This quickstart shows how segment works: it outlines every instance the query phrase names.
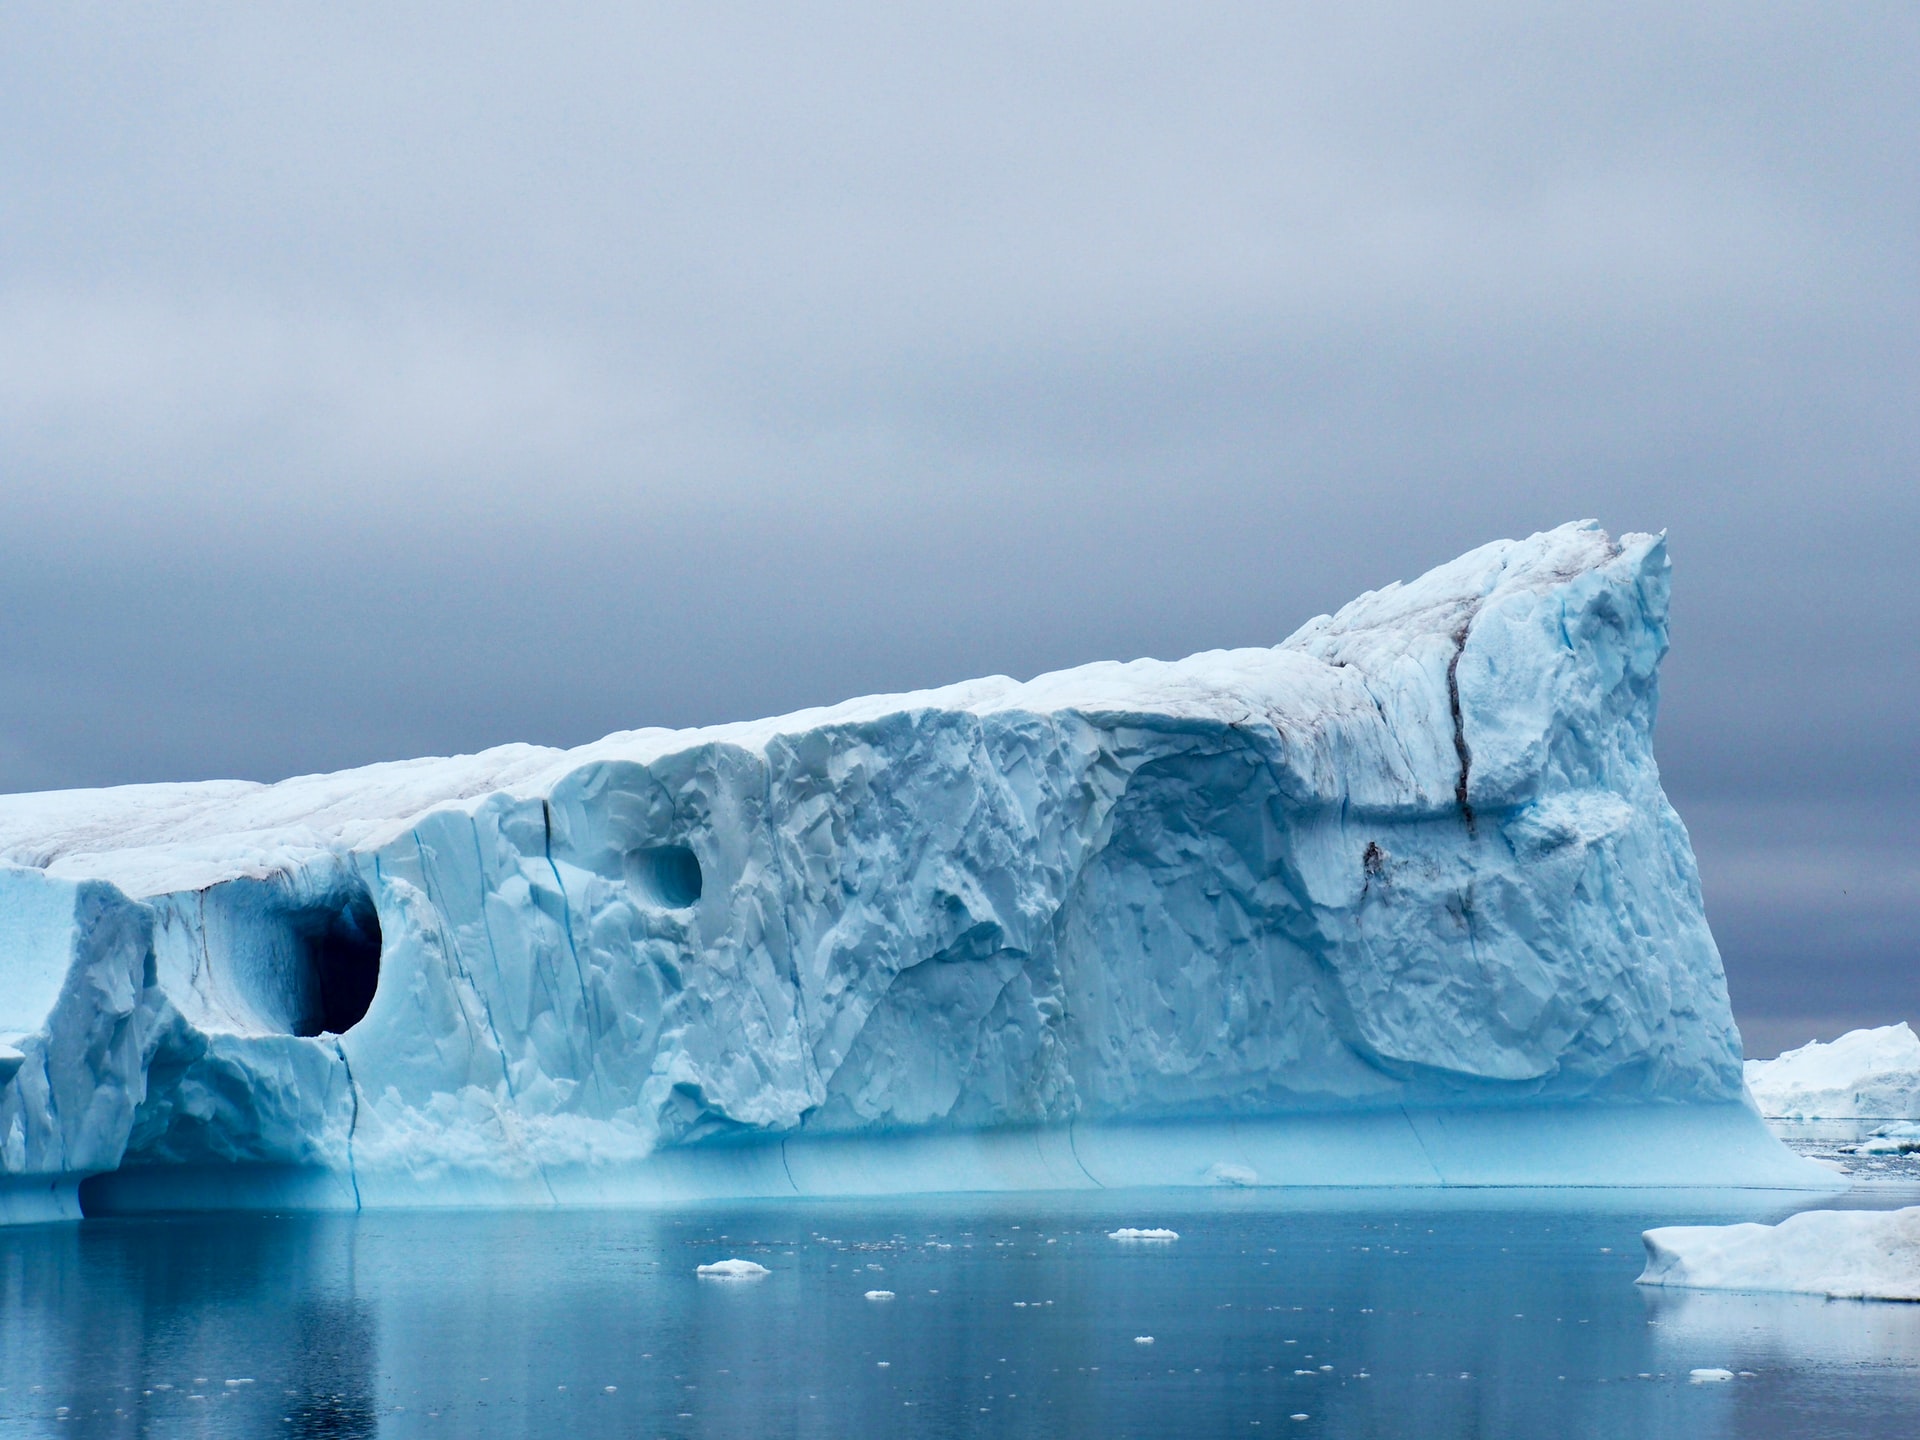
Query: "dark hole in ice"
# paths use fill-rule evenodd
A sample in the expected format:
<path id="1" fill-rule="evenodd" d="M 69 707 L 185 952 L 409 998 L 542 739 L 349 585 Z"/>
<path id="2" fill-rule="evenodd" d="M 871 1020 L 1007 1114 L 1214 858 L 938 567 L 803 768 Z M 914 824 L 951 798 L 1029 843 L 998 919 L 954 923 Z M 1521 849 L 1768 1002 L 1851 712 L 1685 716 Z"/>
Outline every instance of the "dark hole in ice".
<path id="1" fill-rule="evenodd" d="M 344 897 L 339 905 L 295 912 L 291 919 L 307 970 L 304 1003 L 292 1029 L 297 1036 L 312 1036 L 327 1032 L 342 1034 L 364 1017 L 373 999 L 379 978 L 382 938 L 378 917 L 370 895 L 360 890 Z"/>
<path id="2" fill-rule="evenodd" d="M 702 894 L 703 878 L 699 860 L 690 848 L 680 845 L 660 845 L 645 847 L 633 853 L 633 875 L 642 891 L 655 902 L 669 908 L 682 908 L 694 904 Z"/>

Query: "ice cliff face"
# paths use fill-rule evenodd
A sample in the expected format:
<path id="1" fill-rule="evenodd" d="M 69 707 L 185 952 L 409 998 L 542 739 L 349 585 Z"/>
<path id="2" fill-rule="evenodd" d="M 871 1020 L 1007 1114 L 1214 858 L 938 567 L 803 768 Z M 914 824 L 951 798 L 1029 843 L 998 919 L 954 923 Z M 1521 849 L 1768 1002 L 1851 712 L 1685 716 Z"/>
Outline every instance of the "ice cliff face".
<path id="1" fill-rule="evenodd" d="M 102 1194 L 269 1194 L 274 1204 L 619 1198 L 677 1156 L 711 1155 L 792 1181 L 847 1136 L 1032 1136 L 1046 1174 L 1096 1174 L 1094 1130 L 1155 1121 L 1248 1125 L 1399 1114 L 1414 1128 L 1453 1113 L 1690 1103 L 1745 1116 L 1737 1038 L 1685 831 L 1662 793 L 1650 746 L 1669 589 L 1664 541 L 1583 525 L 1489 546 L 1311 622 L 1276 648 L 1082 667 L 1020 684 L 1001 677 L 707 731 L 631 731 L 570 752 L 523 746 L 286 781 L 133 787 L 0 798 L 0 1149 L 18 1212 L 103 1171 Z M 935 1169 L 912 1185 L 980 1181 Z M 1238 1160 L 1206 1174 L 1259 1175 Z"/>

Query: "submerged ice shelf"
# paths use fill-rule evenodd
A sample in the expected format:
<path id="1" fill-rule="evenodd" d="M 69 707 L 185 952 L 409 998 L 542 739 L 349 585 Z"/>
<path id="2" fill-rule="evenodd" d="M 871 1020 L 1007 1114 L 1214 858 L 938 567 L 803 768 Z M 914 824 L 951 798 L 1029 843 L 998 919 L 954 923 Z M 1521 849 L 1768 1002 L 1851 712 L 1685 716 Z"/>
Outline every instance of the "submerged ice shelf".
<path id="1" fill-rule="evenodd" d="M 1765 1184 L 1818 1187 L 1837 1183 L 1773 1141 L 1744 1097 L 1739 1045 L 1685 830 L 1663 795 L 1650 747 L 1669 587 L 1664 541 L 1580 525 L 1484 547 L 1411 583 L 1368 594 L 1274 647 L 1083 667 L 1019 683 L 1000 677 L 701 731 L 629 731 L 569 752 L 524 746 L 283 781 L 140 786 L 0 798 L 0 1153 L 6 1213 L 25 1219 L 96 1207 L 593 1202 L 693 1194 L 830 1193 L 1104 1184 Z"/>

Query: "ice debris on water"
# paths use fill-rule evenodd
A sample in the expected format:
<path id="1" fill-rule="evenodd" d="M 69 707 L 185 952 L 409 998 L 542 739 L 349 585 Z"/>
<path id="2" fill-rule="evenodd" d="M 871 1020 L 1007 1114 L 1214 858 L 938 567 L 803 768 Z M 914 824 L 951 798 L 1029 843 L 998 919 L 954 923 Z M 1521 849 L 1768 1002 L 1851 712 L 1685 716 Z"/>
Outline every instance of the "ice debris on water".
<path id="1" fill-rule="evenodd" d="M 1155 1337 L 1148 1335 L 1134 1336 L 1134 1342 L 1138 1345 L 1151 1345 L 1155 1343 Z"/>
<path id="2" fill-rule="evenodd" d="M 1142 1228 L 1125 1227 L 1109 1232 L 1109 1238 L 1118 1241 L 1151 1241 L 1162 1242 L 1179 1240 L 1179 1234 L 1171 1229 L 1159 1228 Z"/>
<path id="3" fill-rule="evenodd" d="M 755 1262 L 738 1258 L 732 1258 L 697 1266 L 696 1273 L 703 1277 L 726 1279 L 749 1279 L 761 1277 L 771 1273 L 767 1268 Z"/>
<path id="4" fill-rule="evenodd" d="M 865 1292 L 864 1298 L 870 1301 L 889 1301 L 895 1298 L 895 1292 L 883 1289 L 873 1289 Z"/>
<path id="5" fill-rule="evenodd" d="M 1702 1367 L 1689 1370 L 1689 1378 L 1692 1383 L 1700 1384 L 1732 1381 L 1735 1377 L 1731 1370 L 1717 1367 Z"/>

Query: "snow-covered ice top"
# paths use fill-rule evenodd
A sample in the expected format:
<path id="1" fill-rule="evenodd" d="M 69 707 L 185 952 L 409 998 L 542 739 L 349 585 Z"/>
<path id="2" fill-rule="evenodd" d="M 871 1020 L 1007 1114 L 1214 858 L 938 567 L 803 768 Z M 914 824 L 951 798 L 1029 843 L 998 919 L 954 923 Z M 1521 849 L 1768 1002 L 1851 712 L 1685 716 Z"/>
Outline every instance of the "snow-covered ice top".
<path id="1" fill-rule="evenodd" d="M 1608 698 L 1577 693 L 1607 682 L 1647 682 L 1665 646 L 1666 557 L 1663 537 L 1628 535 L 1616 543 L 1590 522 L 1476 550 L 1410 584 L 1392 583 L 1302 627 L 1278 647 L 1204 652 L 1178 661 L 1097 662 L 1019 682 L 999 675 L 923 691 L 864 697 L 774 718 L 685 730 L 653 728 L 621 732 L 571 750 L 512 743 L 467 756 L 396 761 L 270 783 L 215 781 L 29 793 L 0 797 L 0 859 L 68 879 L 105 878 L 135 897 L 208 887 L 233 878 L 271 876 L 313 854 L 379 848 L 433 810 L 474 808 L 490 799 L 544 797 L 585 767 L 614 761 L 649 766 L 671 756 L 719 746 L 761 752 L 809 733 L 829 734 L 932 712 L 973 717 L 1064 714 L 1267 725 L 1306 743 L 1298 776 L 1323 800 L 1403 808 L 1453 800 L 1467 765 L 1455 739 L 1470 742 L 1469 800 L 1487 807 L 1536 791 L 1547 748 L 1580 716 L 1565 703 Z M 1619 597 L 1651 613 L 1584 617 L 1589 624 L 1641 620 L 1646 633 L 1613 635 L 1631 648 L 1609 660 L 1628 673 L 1590 675 L 1525 632 L 1559 625 L 1574 588 L 1588 588 L 1604 569 L 1646 593 Z M 1340 742 L 1354 719 L 1403 722 L 1394 753 L 1348 756 Z M 1462 687 L 1475 703 L 1458 738 L 1450 711 Z M 1469 651 L 1466 631 L 1484 611 L 1476 643 Z M 1339 764 L 1350 757 L 1374 762 L 1358 772 Z"/>
<path id="2" fill-rule="evenodd" d="M 1920 1119 L 1920 1039 L 1905 1021 L 1887 1026 L 1853 1030 L 1831 1042 L 1813 1042 L 1769 1060 L 1747 1061 L 1744 1068 L 1747 1084 L 1762 1113 L 1770 1117 L 1796 1119 Z"/>
<path id="3" fill-rule="evenodd" d="M 1535 1144 L 1483 1116 L 1558 1106 L 1717 1106 L 1719 1137 L 1636 1176 L 1779 1179 L 1789 1162 L 1743 1104 L 1738 1042 L 1685 831 L 1661 791 L 1651 746 L 1669 581 L 1664 540 L 1582 524 L 1490 546 L 1307 623 L 1277 647 L 1078 667 L 1022 683 L 1000 677 L 705 730 L 632 730 L 568 752 L 524 745 L 282 781 L 157 785 L 0 797 L 0 1171 L 0 1213 L 23 1213 L 92 1174 L 94 1203 L 538 1203 L 662 1193 L 1080 1183 L 1288 1183 L 1336 1174 L 1386 1184 L 1517 1173 L 1549 1154 L 1607 1183 L 1601 1149 Z M 1277 1139 L 1282 1118 L 1331 1112 L 1376 1117 L 1336 1138 Z M 1618 1116 L 1593 1123 L 1617 1156 L 1643 1155 Z M 1420 1117 L 1456 1109 L 1444 1133 Z"/>
<path id="4" fill-rule="evenodd" d="M 1665 1227 L 1644 1232 L 1648 1261 L 1638 1283 L 1688 1288 L 1805 1293 L 1855 1299 L 1920 1300 L 1920 1206 L 1891 1211 L 1806 1211 L 1774 1225 L 1748 1223 L 1723 1226 Z"/>

